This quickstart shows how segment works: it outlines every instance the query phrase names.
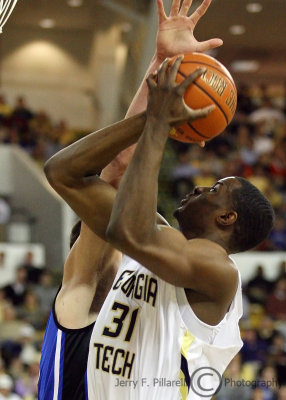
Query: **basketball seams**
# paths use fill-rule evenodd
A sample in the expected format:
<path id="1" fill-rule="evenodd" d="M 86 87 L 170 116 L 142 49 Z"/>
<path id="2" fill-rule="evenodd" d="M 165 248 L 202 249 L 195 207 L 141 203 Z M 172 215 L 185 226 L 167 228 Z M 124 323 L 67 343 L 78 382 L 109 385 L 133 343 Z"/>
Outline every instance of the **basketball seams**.
<path id="1" fill-rule="evenodd" d="M 229 122 L 228 118 L 226 114 L 220 105 L 205 89 L 201 86 L 195 82 L 191 83 L 196 86 L 208 96 L 218 108 L 222 113 L 226 121 L 226 122 L 228 126 Z M 185 78 L 187 77 L 184 73 L 179 70 L 178 73 Z"/>
<path id="2" fill-rule="evenodd" d="M 184 59 L 181 63 L 181 65 L 184 64 L 198 64 L 198 67 L 202 66 L 200 65 L 207 66 L 214 69 L 223 75 L 229 80 L 231 85 L 237 95 L 237 90 L 235 86 L 235 84 L 231 76 L 227 75 L 224 71 L 214 65 L 206 63 L 207 62 L 195 61 L 184 61 Z"/>
<path id="3" fill-rule="evenodd" d="M 220 105 L 206 90 L 201 86 L 195 82 L 193 82 L 194 85 L 201 89 L 204 93 L 208 95 L 208 96 L 215 104 L 220 110 L 224 116 L 226 121 L 226 122 L 228 126 L 229 122 L 227 115 Z"/>
<path id="4" fill-rule="evenodd" d="M 198 135 L 202 137 L 202 139 L 210 139 L 210 137 L 208 136 L 203 135 L 200 131 L 198 131 L 190 122 L 186 124 Z"/>

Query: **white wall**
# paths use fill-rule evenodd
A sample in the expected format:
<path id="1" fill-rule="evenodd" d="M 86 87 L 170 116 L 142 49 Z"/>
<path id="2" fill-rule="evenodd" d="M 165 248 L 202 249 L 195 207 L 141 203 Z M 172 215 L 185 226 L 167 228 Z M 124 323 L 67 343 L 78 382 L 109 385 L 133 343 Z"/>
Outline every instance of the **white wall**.
<path id="1" fill-rule="evenodd" d="M 29 106 L 36 111 L 43 109 L 49 113 L 54 121 L 64 119 L 70 123 L 71 127 L 91 131 L 110 123 L 117 117 L 118 99 L 118 93 L 126 58 L 126 49 L 121 40 L 121 30 L 115 26 L 109 30 L 101 32 L 87 32 L 43 31 L 40 35 L 29 29 L 9 29 L 9 33 L 1 43 L 1 92 L 5 94 L 9 103 L 13 105 L 17 96 L 22 94 L 26 97 Z"/>
<path id="2" fill-rule="evenodd" d="M 8 150 L 7 152 L 6 146 L 0 146 L 0 172 L 1 170 L 0 177 L 0 195 L 10 196 L 12 194 L 13 190 L 12 170 L 10 161 L 11 159 L 11 154 Z"/>
<path id="3" fill-rule="evenodd" d="M 235 261 L 241 273 L 242 281 L 244 282 L 252 278 L 256 271 L 257 265 L 262 265 L 265 271 L 265 275 L 268 279 L 273 280 L 277 277 L 278 272 L 280 263 L 286 260 L 286 252 L 248 252 L 244 253 L 238 254 L 231 256 Z"/>

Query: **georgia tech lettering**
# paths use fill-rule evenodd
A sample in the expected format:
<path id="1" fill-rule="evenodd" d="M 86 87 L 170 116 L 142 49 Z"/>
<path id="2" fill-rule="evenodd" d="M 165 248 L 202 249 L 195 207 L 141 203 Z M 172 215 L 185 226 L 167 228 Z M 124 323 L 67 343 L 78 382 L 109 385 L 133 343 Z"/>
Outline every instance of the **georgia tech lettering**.
<path id="1" fill-rule="evenodd" d="M 131 341 L 140 311 L 140 307 L 132 306 L 123 302 L 114 301 L 107 316 L 105 325 L 102 332 L 102 336 L 111 339 L 115 339 L 119 338 L 121 344 Z M 115 375 L 119 375 L 123 378 L 130 379 L 135 358 L 135 353 L 129 351 L 122 348 L 119 348 L 101 343 L 93 343 L 95 354 L 95 368 Z M 151 307 L 155 307 L 158 289 L 158 280 L 143 273 L 137 274 L 131 270 L 124 270 L 121 274 L 113 286 L 112 290 L 121 290 L 127 297 L 145 302 Z"/>
<path id="2" fill-rule="evenodd" d="M 135 357 L 135 353 L 131 353 L 120 348 L 116 349 L 112 346 L 105 346 L 100 343 L 94 343 L 94 347 L 96 352 L 96 363 L 95 365 L 96 369 L 101 369 L 105 372 L 110 373 L 110 372 L 115 375 L 120 375 L 121 377 L 129 379 L 130 378 L 133 365 Z"/>
<path id="3" fill-rule="evenodd" d="M 121 289 L 127 297 L 135 298 L 135 299 L 144 301 L 151 304 L 153 306 L 155 306 L 157 296 L 158 284 L 157 280 L 154 278 L 142 273 L 137 275 L 133 271 L 129 270 L 125 270 L 120 276 L 114 285 L 112 290 Z M 129 274 L 129 278 L 123 282 L 123 281 Z"/>

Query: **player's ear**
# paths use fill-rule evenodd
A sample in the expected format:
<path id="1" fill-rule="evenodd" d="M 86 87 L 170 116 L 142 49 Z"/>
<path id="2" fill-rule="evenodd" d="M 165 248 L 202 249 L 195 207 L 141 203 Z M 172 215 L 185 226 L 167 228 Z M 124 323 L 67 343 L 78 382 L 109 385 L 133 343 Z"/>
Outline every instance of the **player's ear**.
<path id="1" fill-rule="evenodd" d="M 216 219 L 217 223 L 222 226 L 228 226 L 232 225 L 236 222 L 238 215 L 236 211 L 224 211 L 218 215 Z"/>

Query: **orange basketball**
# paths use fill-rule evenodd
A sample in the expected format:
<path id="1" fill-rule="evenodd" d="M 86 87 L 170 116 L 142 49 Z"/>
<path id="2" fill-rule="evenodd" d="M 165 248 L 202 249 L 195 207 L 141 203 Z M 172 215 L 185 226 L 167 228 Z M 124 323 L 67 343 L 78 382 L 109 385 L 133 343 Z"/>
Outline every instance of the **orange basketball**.
<path id="1" fill-rule="evenodd" d="M 196 120 L 171 130 L 170 137 L 176 140 L 184 142 L 201 141 L 208 141 L 222 132 L 232 120 L 236 109 L 237 101 L 237 92 L 235 84 L 231 75 L 227 69 L 218 61 L 212 57 L 201 53 L 193 53 L 191 54 L 185 54 L 178 72 L 176 81 L 180 83 L 189 75 L 199 67 L 205 67 L 206 71 L 187 88 L 184 98 L 187 105 L 194 109 L 202 108 L 214 104 L 216 108 L 205 118 Z M 171 66 L 177 57 L 173 57 L 170 61 Z"/>

